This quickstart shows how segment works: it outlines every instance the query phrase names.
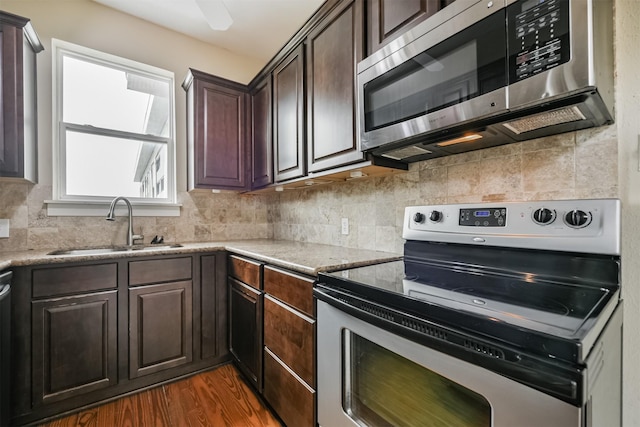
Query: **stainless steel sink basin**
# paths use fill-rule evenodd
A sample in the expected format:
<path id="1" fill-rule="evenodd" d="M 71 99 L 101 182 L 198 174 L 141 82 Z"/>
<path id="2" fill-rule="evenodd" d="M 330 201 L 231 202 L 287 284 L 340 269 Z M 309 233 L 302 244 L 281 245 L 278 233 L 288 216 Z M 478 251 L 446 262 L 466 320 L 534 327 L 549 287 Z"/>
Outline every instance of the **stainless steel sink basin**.
<path id="1" fill-rule="evenodd" d="M 159 245 L 140 246 L 131 248 L 125 247 L 117 247 L 95 248 L 64 249 L 52 251 L 47 254 L 55 256 L 66 255 L 86 256 L 133 251 L 145 251 L 178 248 L 183 246 L 180 244 L 167 244 L 165 245 L 161 244 Z"/>
<path id="2" fill-rule="evenodd" d="M 108 248 L 95 248 L 73 249 L 68 249 L 56 250 L 48 253 L 47 255 L 96 255 L 127 251 L 127 248 L 123 247 L 110 247 Z"/>

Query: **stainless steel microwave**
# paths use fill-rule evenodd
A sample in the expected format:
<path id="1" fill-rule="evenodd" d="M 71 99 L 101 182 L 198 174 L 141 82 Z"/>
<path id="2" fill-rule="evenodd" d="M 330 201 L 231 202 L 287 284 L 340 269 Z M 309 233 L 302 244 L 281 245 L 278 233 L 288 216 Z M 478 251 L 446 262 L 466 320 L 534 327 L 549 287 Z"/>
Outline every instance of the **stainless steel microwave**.
<path id="1" fill-rule="evenodd" d="M 409 162 L 570 131 L 613 123 L 613 6 L 611 0 L 457 0 L 358 64 L 358 132 L 363 151 Z"/>

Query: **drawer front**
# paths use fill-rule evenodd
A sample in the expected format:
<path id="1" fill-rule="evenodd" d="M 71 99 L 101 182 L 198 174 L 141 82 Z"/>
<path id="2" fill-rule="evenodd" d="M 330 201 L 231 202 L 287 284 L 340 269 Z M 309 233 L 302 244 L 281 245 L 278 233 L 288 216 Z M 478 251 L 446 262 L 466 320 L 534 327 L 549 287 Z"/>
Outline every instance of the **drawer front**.
<path id="1" fill-rule="evenodd" d="M 291 273 L 271 267 L 265 265 L 264 272 L 264 288 L 265 292 L 292 306 L 310 316 L 314 318 L 313 289 L 313 279 Z"/>
<path id="2" fill-rule="evenodd" d="M 117 274 L 118 270 L 116 262 L 107 264 L 57 267 L 51 267 L 34 269 L 32 275 L 32 294 L 34 298 L 49 297 L 54 296 L 113 289 L 117 288 Z"/>
<path id="3" fill-rule="evenodd" d="M 316 426 L 315 419 L 315 391 L 302 381 L 293 373 L 271 352 L 265 348 L 264 355 L 264 389 L 263 393 L 265 398 L 277 413 L 287 426 L 304 427 L 309 427 Z"/>
<path id="4" fill-rule="evenodd" d="M 258 262 L 234 255 L 230 255 L 228 265 L 228 274 L 246 284 L 260 290 L 262 289 L 262 264 Z"/>
<path id="5" fill-rule="evenodd" d="M 133 261 L 129 262 L 129 285 L 132 286 L 157 283 L 178 281 L 191 279 L 192 275 L 192 261 L 191 257 L 180 257 L 178 258 L 160 259 L 137 261 Z"/>
<path id="6" fill-rule="evenodd" d="M 299 376 L 311 386 L 315 386 L 315 363 L 314 359 L 315 349 L 315 321 L 265 294 L 264 303 L 264 344 Z"/>

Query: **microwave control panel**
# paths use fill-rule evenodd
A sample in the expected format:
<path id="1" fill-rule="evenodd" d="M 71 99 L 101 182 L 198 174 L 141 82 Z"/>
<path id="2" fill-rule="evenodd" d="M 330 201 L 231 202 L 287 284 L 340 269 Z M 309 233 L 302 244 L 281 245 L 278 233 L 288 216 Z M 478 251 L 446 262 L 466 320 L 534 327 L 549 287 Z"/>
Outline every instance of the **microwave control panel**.
<path id="1" fill-rule="evenodd" d="M 569 7 L 569 0 L 521 0 L 509 6 L 507 10 L 509 39 L 509 57 L 510 83 L 515 83 L 557 66 L 570 60 Z"/>

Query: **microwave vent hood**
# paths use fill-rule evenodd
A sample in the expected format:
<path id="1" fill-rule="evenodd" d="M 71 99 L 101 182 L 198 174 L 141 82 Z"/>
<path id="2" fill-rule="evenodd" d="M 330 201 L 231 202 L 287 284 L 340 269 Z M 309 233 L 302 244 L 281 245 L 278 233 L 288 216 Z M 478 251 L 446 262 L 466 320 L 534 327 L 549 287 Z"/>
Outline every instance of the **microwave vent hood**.
<path id="1" fill-rule="evenodd" d="M 504 115 L 494 118 L 487 118 L 441 129 L 396 142 L 382 145 L 371 151 L 372 154 L 409 163 L 486 148 L 518 142 L 610 124 L 613 120 L 602 100 L 595 91 L 590 93 L 558 100 L 557 102 L 538 105 L 527 110 Z"/>
<path id="2" fill-rule="evenodd" d="M 486 2 L 460 0 L 452 3 L 358 64 L 358 132 L 362 150 L 371 154 L 408 163 L 611 124 L 614 120 L 613 6 L 611 0 L 502 0 L 490 2 L 496 10 L 489 10 Z M 538 43 L 538 31 L 545 41 Z"/>

